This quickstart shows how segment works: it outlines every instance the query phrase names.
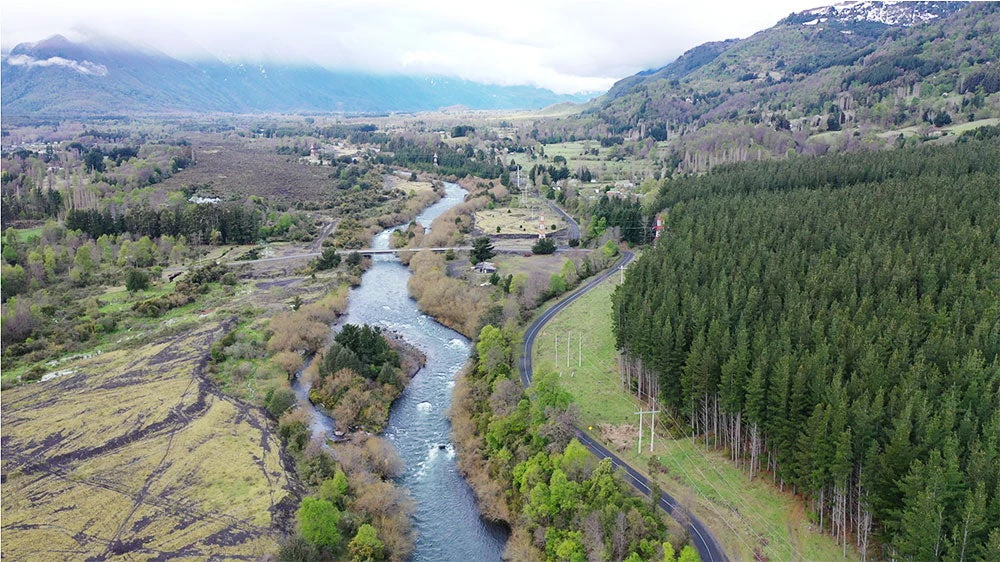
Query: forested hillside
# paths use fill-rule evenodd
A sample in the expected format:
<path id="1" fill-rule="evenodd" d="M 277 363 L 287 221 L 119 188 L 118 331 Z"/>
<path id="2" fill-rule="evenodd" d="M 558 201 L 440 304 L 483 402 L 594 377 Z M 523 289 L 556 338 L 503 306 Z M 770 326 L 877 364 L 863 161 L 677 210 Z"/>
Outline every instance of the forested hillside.
<path id="1" fill-rule="evenodd" d="M 1000 560 L 1000 139 L 977 140 L 967 136 L 951 146 L 724 167 L 704 176 L 663 182 L 655 207 L 668 209 L 667 229 L 659 242 L 636 262 L 614 298 L 613 318 L 618 346 L 644 379 L 642 389 L 650 389 L 708 443 L 727 448 L 751 478 L 768 477 L 805 495 L 818 524 L 843 541 L 854 541 L 871 555 L 907 560 Z"/>
<path id="2" fill-rule="evenodd" d="M 726 163 L 783 157 L 789 154 L 821 155 L 833 151 L 856 151 L 932 139 L 950 132 L 950 128 L 993 123 L 1000 114 L 1000 78 L 997 61 L 1000 56 L 1000 3 L 920 2 L 860 2 L 853 6 L 811 10 L 793 15 L 745 39 L 708 43 L 695 47 L 665 67 L 625 78 L 575 116 L 536 123 L 534 138 L 547 143 L 584 139 L 621 143 L 623 154 L 659 152 L 668 172 L 701 172 Z M 915 25 L 851 12 L 863 7 L 901 10 Z"/>

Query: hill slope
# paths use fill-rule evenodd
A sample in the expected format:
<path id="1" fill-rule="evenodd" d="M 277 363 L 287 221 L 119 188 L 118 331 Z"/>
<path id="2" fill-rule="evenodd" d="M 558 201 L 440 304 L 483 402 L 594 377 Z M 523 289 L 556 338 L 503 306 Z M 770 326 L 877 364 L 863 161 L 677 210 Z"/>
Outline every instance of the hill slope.
<path id="1" fill-rule="evenodd" d="M 601 134 L 637 141 L 668 141 L 681 170 L 698 171 L 719 163 L 784 155 L 789 152 L 821 153 L 832 148 L 878 147 L 895 140 L 898 133 L 878 135 L 879 131 L 895 131 L 909 127 L 906 134 L 937 134 L 932 127 L 1000 116 L 1000 3 L 883 3 L 855 2 L 790 15 L 772 27 L 745 39 L 708 43 L 690 50 L 669 65 L 621 80 L 576 119 L 539 127 L 539 138 L 566 136 L 570 132 L 588 139 Z"/>

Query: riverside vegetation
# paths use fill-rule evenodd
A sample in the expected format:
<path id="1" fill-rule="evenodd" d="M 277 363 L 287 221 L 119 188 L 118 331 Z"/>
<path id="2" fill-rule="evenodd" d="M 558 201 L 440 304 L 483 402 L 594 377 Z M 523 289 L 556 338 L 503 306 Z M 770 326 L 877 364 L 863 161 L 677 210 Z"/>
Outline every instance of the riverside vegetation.
<path id="1" fill-rule="evenodd" d="M 560 388 L 555 374 L 536 374 L 532 386 L 526 393 L 513 369 L 514 347 L 510 332 L 487 324 L 479 334 L 474 360 L 456 387 L 452 417 L 455 439 L 463 454 L 461 465 L 475 487 L 486 516 L 508 522 L 514 530 L 504 555 L 516 560 L 673 560 L 679 550 L 679 561 L 698 560 L 697 554 L 689 544 L 680 549 L 678 539 L 671 539 L 656 505 L 635 495 L 618 476 L 607 459 L 599 462 L 572 436 L 579 413 L 569 394 Z"/>
<path id="2" fill-rule="evenodd" d="M 390 482 L 400 468 L 390 446 L 376 437 L 360 437 L 339 451 L 336 462 L 299 438 L 294 396 L 286 382 L 327 340 L 330 323 L 346 308 L 347 284 L 356 283 L 366 262 L 354 253 L 342 261 L 329 251 L 309 267 L 293 256 L 312 249 L 365 245 L 370 225 L 408 219 L 439 196 L 428 182 L 394 181 L 358 159 L 325 166 L 290 159 L 238 137 L 194 133 L 192 142 L 170 125 L 154 143 L 139 125 L 95 125 L 84 132 L 67 125 L 53 129 L 18 128 L 13 135 L 42 141 L 3 154 L 4 240 L 3 248 L 4 550 L 40 554 L 37 544 L 81 556 L 105 554 L 259 557 L 283 544 L 282 553 L 297 552 L 307 558 L 325 551 L 374 559 L 404 559 L 412 547 L 409 499 Z M 264 162 L 266 176 L 310 187 L 296 203 L 260 183 L 226 183 Z M 332 231 L 342 212 L 358 219 L 337 231 L 343 242 L 315 238 Z M 243 260 L 276 254 L 291 256 L 290 264 L 239 264 Z M 100 518 L 86 517 L 98 505 L 119 506 Z M 325 522 L 332 520 L 342 541 L 333 539 Z M 306 176 L 323 168 L 322 179 L 310 183 Z M 53 498 L 47 502 L 28 501 L 40 493 Z M 191 181 L 211 175 L 214 182 Z M 232 187 L 225 201 L 216 199 Z"/>
<path id="3" fill-rule="evenodd" d="M 510 525 L 514 530 L 504 555 L 517 560 L 575 560 L 596 559 L 629 560 L 697 560 L 697 554 L 680 532 L 672 540 L 662 517 L 653 504 L 634 494 L 614 471 L 609 461 L 599 462 L 571 436 L 578 417 L 577 408 L 551 375 L 536 375 L 535 385 L 526 393 L 512 369 L 514 358 L 511 337 L 516 325 L 547 299 L 559 296 L 615 259 L 618 249 L 612 244 L 577 263 L 566 259 L 560 272 L 552 274 L 546 287 L 525 297 L 525 274 L 493 275 L 486 287 L 470 287 L 469 281 L 451 275 L 447 257 L 419 251 L 409 261 L 414 273 L 409 285 L 421 308 L 433 314 L 436 300 L 427 298 L 431 289 L 435 295 L 475 291 L 490 307 L 449 307 L 445 318 L 462 328 L 480 325 L 473 361 L 456 383 L 452 408 L 453 438 L 459 451 L 459 466 L 476 493 L 484 516 Z M 426 239 L 418 227 L 399 237 L 409 247 L 440 245 L 443 239 L 458 243 L 469 216 L 490 203 L 503 204 L 487 184 L 481 183 L 465 203 L 438 218 Z M 488 247 L 482 247 L 482 255 L 469 261 L 491 258 Z M 553 259 L 539 256 L 530 259 Z"/>

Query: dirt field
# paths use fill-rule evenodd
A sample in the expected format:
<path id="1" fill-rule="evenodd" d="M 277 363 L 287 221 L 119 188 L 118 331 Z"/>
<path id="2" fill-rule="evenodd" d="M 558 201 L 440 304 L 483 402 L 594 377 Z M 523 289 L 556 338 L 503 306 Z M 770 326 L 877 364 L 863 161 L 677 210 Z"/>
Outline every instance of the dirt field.
<path id="1" fill-rule="evenodd" d="M 290 203 L 297 201 L 321 201 L 328 196 L 332 183 L 328 176 L 331 172 L 330 167 L 306 165 L 293 156 L 278 154 L 275 150 L 275 141 L 270 139 L 223 138 L 219 135 L 197 135 L 190 140 L 194 146 L 197 164 L 172 176 L 161 185 L 166 191 L 179 190 L 194 184 L 212 184 L 209 190 L 199 190 L 198 195 L 226 197 L 234 193 L 243 196 L 255 195 Z"/>
<path id="2" fill-rule="evenodd" d="M 121 349 L 59 366 L 61 377 L 3 392 L 2 528 L 4 557 L 13 560 L 105 559 L 121 554 L 133 559 L 257 559 L 276 550 L 278 536 L 294 524 L 294 510 L 301 492 L 287 474 L 293 471 L 284 458 L 273 423 L 259 410 L 224 395 L 203 376 L 209 346 L 225 332 L 229 319 L 209 319 L 203 324 L 137 349 Z"/>

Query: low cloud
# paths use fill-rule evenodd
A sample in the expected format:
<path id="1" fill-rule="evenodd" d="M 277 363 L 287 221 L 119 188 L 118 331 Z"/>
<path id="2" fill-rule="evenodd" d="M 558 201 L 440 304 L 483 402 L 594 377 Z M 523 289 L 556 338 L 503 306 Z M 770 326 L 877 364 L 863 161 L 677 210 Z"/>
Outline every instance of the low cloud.
<path id="1" fill-rule="evenodd" d="M 461 0 L 291 0 L 283 3 L 270 0 L 177 0 L 145 3 L 142 10 L 124 8 L 119 0 L 94 0 L 70 3 L 53 0 L 4 0 L 2 44 L 9 49 L 20 42 L 37 40 L 83 26 L 95 32 L 142 44 L 187 61 L 215 57 L 227 62 L 267 62 L 312 63 L 333 69 L 385 74 L 413 74 L 455 76 L 488 83 L 537 85 L 563 93 L 604 90 L 621 78 L 647 68 L 660 67 L 701 42 L 748 36 L 775 23 L 791 12 L 816 7 L 816 0 L 773 0 L 763 3 L 728 0 L 677 2 L 656 0 L 509 0 L 502 3 Z"/>
<path id="2" fill-rule="evenodd" d="M 96 64 L 86 60 L 81 62 L 56 56 L 41 60 L 32 57 L 27 55 L 14 55 L 7 58 L 7 64 L 14 66 L 37 67 L 62 66 L 76 71 L 82 74 L 97 76 L 106 76 L 109 72 L 104 65 Z"/>

